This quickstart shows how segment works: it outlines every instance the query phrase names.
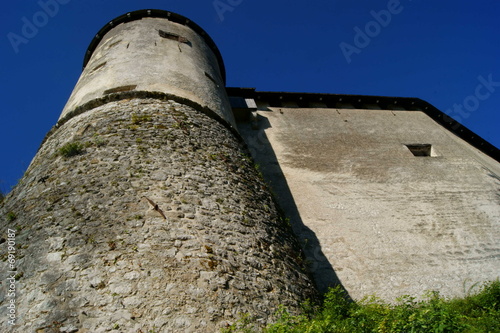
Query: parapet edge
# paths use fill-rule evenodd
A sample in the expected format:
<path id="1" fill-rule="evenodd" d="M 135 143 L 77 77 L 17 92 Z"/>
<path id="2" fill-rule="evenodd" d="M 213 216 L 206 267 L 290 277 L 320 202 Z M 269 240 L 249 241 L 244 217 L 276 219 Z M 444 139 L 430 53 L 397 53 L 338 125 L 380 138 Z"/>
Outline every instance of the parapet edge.
<path id="1" fill-rule="evenodd" d="M 95 50 L 105 35 L 111 30 L 119 24 L 133 21 L 148 17 L 157 18 L 164 18 L 176 23 L 184 25 L 190 28 L 203 38 L 214 53 L 217 59 L 221 73 L 221 76 L 225 86 L 226 82 L 226 73 L 224 64 L 221 53 L 215 43 L 205 30 L 203 30 L 199 25 L 187 18 L 179 14 L 169 11 L 154 9 L 145 9 L 143 10 L 139 10 L 127 13 L 116 18 L 107 23 L 94 37 L 86 51 L 83 63 L 83 69 L 85 68 Z"/>

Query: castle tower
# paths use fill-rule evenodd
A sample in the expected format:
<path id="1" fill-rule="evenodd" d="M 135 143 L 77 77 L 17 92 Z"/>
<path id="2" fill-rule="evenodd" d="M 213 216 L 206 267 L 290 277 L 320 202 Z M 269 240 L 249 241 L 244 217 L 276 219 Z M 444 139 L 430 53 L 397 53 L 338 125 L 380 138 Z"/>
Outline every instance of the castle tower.
<path id="1" fill-rule="evenodd" d="M 12 273 L 16 278 L 14 296 L 7 294 L 9 288 L 0 288 L 0 317 L 5 318 L 12 313 L 6 305 L 15 304 L 14 327 L 2 320 L 2 331 L 27 332 L 212 332 L 236 320 L 239 313 L 249 313 L 265 325 L 280 303 L 293 310 L 316 293 L 305 272 L 299 247 L 288 226 L 282 219 L 266 186 L 255 169 L 234 126 L 234 121 L 224 87 L 224 66 L 217 47 L 201 28 L 182 16 L 167 11 L 143 10 L 124 15 L 108 23 L 94 38 L 85 57 L 84 70 L 56 125 L 47 135 L 23 178 L 0 206 L 2 230 L 13 230 L 15 235 L 4 241 L 16 243 L 12 261 L 2 261 L 2 284 Z"/>

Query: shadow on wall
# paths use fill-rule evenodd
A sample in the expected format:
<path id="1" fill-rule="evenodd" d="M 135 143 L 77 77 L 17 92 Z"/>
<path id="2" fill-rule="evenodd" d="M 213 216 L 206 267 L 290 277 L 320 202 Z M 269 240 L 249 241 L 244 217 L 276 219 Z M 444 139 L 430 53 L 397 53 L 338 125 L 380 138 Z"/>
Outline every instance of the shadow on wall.
<path id="1" fill-rule="evenodd" d="M 322 251 L 320 243 L 313 230 L 307 227 L 303 222 L 285 177 L 272 146 L 264 130 L 270 128 L 271 124 L 265 116 L 258 115 L 257 122 L 258 126 L 253 125 L 249 122 L 244 122 L 238 123 L 238 129 L 241 135 L 244 139 L 255 161 L 265 180 L 268 184 L 285 215 L 290 221 L 292 228 L 296 235 L 303 249 L 309 269 L 313 277 L 317 288 L 321 294 L 326 293 L 330 287 L 340 286 L 344 291 L 348 299 L 352 300 L 347 291 L 343 286 L 340 281 L 332 266 Z"/>
<path id="2" fill-rule="evenodd" d="M 495 173 L 491 170 L 483 166 L 482 168 L 488 173 L 488 176 L 494 179 L 499 182 L 499 186 L 500 184 L 500 176 Z M 497 191 L 497 195 L 499 198 L 500 200 L 500 187 Z"/>

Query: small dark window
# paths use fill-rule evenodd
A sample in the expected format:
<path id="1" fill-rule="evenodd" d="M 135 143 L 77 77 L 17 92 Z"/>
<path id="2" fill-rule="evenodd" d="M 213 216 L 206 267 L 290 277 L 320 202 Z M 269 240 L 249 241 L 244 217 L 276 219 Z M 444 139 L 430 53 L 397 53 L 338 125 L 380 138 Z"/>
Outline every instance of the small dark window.
<path id="1" fill-rule="evenodd" d="M 188 39 L 179 35 L 173 33 L 162 31 L 164 30 L 159 30 L 159 36 L 163 38 L 174 40 L 179 42 L 189 44 L 189 43 Z"/>
<path id="2" fill-rule="evenodd" d="M 422 157 L 423 156 L 431 156 L 432 152 L 432 145 L 430 144 L 406 144 L 405 146 L 407 147 L 414 156 Z"/>

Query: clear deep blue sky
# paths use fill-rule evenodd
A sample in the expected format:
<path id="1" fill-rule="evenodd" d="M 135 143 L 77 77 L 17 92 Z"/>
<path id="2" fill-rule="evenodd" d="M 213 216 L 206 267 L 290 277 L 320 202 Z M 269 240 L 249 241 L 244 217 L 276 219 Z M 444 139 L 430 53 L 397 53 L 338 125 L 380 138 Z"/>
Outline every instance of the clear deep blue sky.
<path id="1" fill-rule="evenodd" d="M 84 53 L 96 32 L 110 20 L 129 11 L 150 8 L 173 11 L 190 18 L 208 32 L 219 47 L 226 65 L 228 86 L 251 87 L 266 91 L 312 92 L 413 97 L 424 99 L 456 119 L 495 146 L 500 147 L 499 115 L 500 95 L 500 70 L 498 64 L 500 57 L 500 0 L 460 1 L 388 0 L 320 0 L 312 1 L 276 0 L 162 0 L 58 0 L 59 6 L 43 6 L 57 0 L 17 0 L 6 2 L 0 14 L 2 101 L 0 130 L 0 189 L 6 193 L 21 178 L 45 135 L 55 123 L 80 74 Z M 28 28 L 34 23 L 36 30 Z"/>

